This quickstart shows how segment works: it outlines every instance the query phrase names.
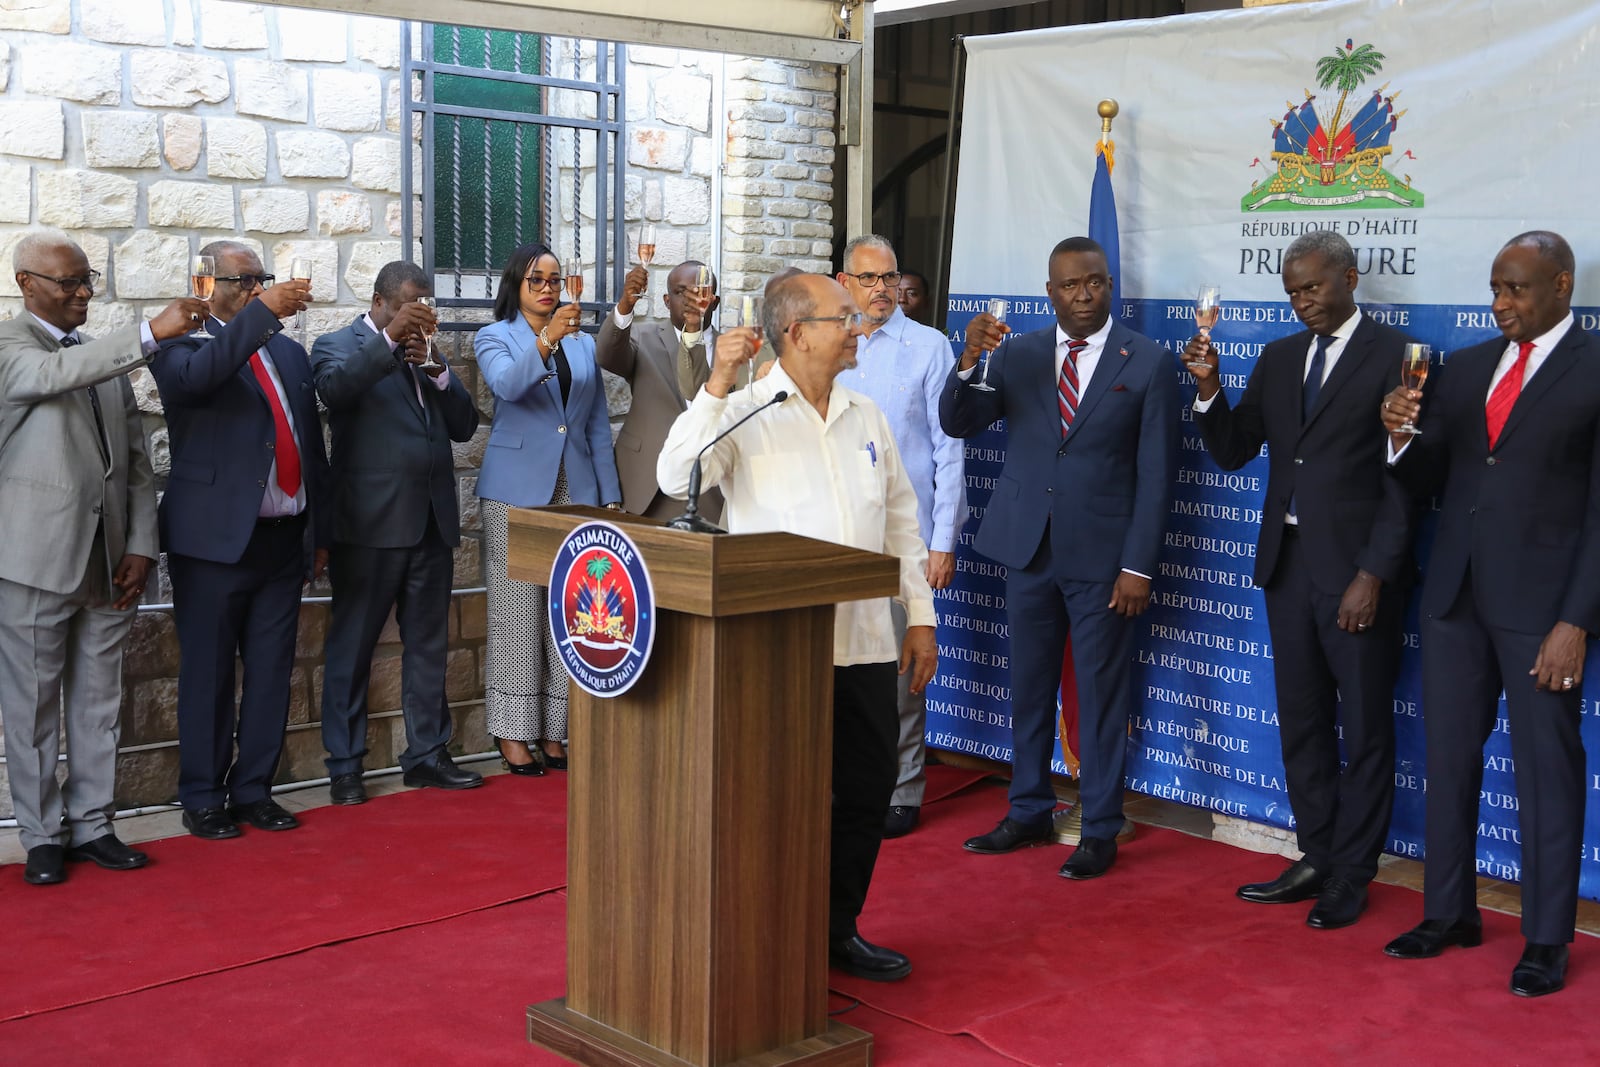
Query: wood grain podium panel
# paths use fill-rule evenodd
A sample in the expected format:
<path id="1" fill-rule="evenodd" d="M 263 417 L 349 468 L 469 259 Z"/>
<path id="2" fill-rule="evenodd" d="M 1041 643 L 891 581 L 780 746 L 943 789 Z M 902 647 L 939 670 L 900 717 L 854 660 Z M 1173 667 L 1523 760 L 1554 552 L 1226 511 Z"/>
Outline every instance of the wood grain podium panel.
<path id="1" fill-rule="evenodd" d="M 899 587 L 897 560 L 789 535 L 712 536 L 675 531 L 613 512 L 574 507 L 510 513 L 510 576 L 543 583 L 567 530 L 590 517 L 622 525 L 646 558 L 660 610 L 651 660 L 635 686 L 617 697 L 595 699 L 573 686 L 569 702 L 568 996 L 529 1008 L 529 1037 L 582 1064 L 765 1067 L 787 1064 L 863 1067 L 870 1062 L 871 1036 L 827 1017 L 827 942 L 834 604 L 840 600 L 889 595 Z"/>

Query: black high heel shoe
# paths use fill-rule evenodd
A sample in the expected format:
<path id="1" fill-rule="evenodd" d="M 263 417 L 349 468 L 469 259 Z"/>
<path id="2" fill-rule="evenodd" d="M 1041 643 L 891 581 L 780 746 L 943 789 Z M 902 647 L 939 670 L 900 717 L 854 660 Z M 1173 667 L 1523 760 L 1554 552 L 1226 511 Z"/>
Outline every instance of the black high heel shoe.
<path id="1" fill-rule="evenodd" d="M 542 776 L 546 773 L 544 767 L 536 756 L 531 762 L 524 764 L 514 763 L 507 757 L 503 744 L 503 739 L 496 738 L 497 746 L 500 752 L 503 766 L 513 775 L 526 776 Z"/>
<path id="2" fill-rule="evenodd" d="M 567 755 L 553 756 L 543 749 L 541 744 L 537 756 L 547 770 L 566 771 L 568 767 L 568 759 Z"/>

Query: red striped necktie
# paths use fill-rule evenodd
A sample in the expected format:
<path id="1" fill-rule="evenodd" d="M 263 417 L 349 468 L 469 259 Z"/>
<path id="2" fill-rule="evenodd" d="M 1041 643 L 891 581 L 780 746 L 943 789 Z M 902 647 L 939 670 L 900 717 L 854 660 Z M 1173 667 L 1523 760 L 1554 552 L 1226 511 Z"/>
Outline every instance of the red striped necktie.
<path id="1" fill-rule="evenodd" d="M 259 350 L 250 357 L 249 363 L 256 379 L 267 399 L 272 413 L 275 435 L 274 448 L 278 485 L 285 495 L 292 498 L 297 495 L 301 485 L 301 464 L 295 439 L 277 390 L 265 366 Z"/>
<path id="2" fill-rule="evenodd" d="M 1492 390 L 1486 406 L 1486 419 L 1489 448 L 1494 448 L 1521 391 L 1529 358 L 1535 346 L 1532 341 L 1518 342 L 1519 348 L 1517 359 Z"/>
<path id="3" fill-rule="evenodd" d="M 1071 427 L 1079 400 L 1079 384 L 1077 358 L 1088 345 L 1086 340 L 1072 339 L 1068 341 L 1066 354 L 1063 361 L 1057 389 L 1061 431 L 1062 437 L 1066 436 Z"/>

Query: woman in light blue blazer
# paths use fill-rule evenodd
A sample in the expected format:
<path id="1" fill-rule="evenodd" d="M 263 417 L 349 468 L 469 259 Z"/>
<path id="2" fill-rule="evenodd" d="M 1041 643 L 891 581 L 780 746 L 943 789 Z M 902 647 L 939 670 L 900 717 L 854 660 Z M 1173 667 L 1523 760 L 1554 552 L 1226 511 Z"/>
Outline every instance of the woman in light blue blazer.
<path id="1" fill-rule="evenodd" d="M 474 349 L 481 375 L 495 396 L 496 409 L 478 483 L 487 558 L 487 600 L 486 723 L 512 773 L 541 776 L 545 768 L 564 769 L 568 680 L 548 629 L 545 587 L 506 578 L 508 508 L 573 503 L 621 508 L 622 494 L 615 464 L 604 383 L 594 357 L 594 340 L 579 330 L 580 307 L 574 304 L 559 306 L 563 279 L 560 262 L 545 244 L 531 243 L 517 248 L 502 275 L 494 308 L 496 321 L 477 332 Z"/>

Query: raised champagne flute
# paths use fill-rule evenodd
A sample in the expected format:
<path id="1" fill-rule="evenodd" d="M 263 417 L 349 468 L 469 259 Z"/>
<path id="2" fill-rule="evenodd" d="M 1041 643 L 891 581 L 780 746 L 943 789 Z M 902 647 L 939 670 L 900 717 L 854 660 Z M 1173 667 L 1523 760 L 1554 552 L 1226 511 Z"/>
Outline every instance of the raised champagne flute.
<path id="1" fill-rule="evenodd" d="M 442 367 L 442 363 L 435 357 L 434 339 L 437 333 L 437 325 L 432 329 L 426 329 L 421 332 L 426 348 L 426 354 L 425 361 L 419 366 L 425 371 Z M 437 305 L 436 298 L 431 295 L 417 297 L 416 302 L 437 312 Z"/>
<path id="2" fill-rule="evenodd" d="M 1009 311 L 1009 301 L 1003 298 L 992 298 L 987 302 L 986 312 L 999 323 L 1004 325 Z M 995 388 L 987 384 L 987 378 L 994 353 L 985 352 L 979 381 L 973 383 L 971 387 L 977 390 L 987 392 L 993 392 Z"/>
<path id="3" fill-rule="evenodd" d="M 312 276 L 313 260 L 309 257 L 295 257 L 291 259 L 290 276 L 291 280 L 310 282 Z M 305 310 L 302 309 L 296 313 L 294 324 L 302 348 L 306 346 L 307 319 Z"/>
<path id="4" fill-rule="evenodd" d="M 191 256 L 190 271 L 192 293 L 197 299 L 209 301 L 213 295 L 215 282 L 215 264 L 214 257 L 207 255 Z M 214 337 L 206 329 L 204 318 L 202 319 L 198 330 L 188 335 L 205 341 Z"/>
<path id="5" fill-rule="evenodd" d="M 754 332 L 754 346 L 751 358 L 739 372 L 737 386 L 746 387 L 753 383 L 757 364 L 756 357 L 763 345 L 762 321 L 763 297 L 755 294 L 742 294 L 724 306 L 723 322 L 726 327 L 749 326 Z"/>
<path id="6" fill-rule="evenodd" d="M 1402 385 L 1409 390 L 1421 391 L 1428 376 L 1431 364 L 1431 348 L 1428 344 L 1408 343 L 1404 346 L 1402 361 Z M 1414 436 L 1419 435 L 1423 432 L 1408 418 L 1397 431 Z"/>
<path id="7" fill-rule="evenodd" d="M 647 267 L 652 264 L 656 250 L 656 226 L 652 224 L 645 224 L 640 227 L 637 242 L 638 258 L 641 263 Z"/>
<path id="8" fill-rule="evenodd" d="M 1213 284 L 1206 284 L 1199 288 L 1194 307 L 1194 312 L 1197 329 L 1200 335 L 1209 343 L 1212 329 L 1220 319 L 1220 287 Z M 1188 363 L 1191 369 L 1199 369 L 1210 365 L 1203 362 Z"/>
<path id="9" fill-rule="evenodd" d="M 565 275 L 565 291 L 570 301 L 576 305 L 580 302 L 584 287 L 584 281 L 582 273 L 574 271 Z M 577 323 L 582 323 L 582 312 L 580 308 Z"/>

